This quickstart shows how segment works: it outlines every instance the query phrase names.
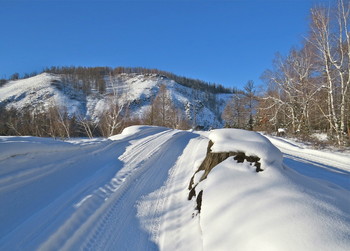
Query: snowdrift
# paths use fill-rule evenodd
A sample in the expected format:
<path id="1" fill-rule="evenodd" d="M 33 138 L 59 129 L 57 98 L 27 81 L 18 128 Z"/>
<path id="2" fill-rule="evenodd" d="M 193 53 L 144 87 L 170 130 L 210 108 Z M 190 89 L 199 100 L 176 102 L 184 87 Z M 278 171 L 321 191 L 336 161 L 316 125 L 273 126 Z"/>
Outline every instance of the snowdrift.
<path id="1" fill-rule="evenodd" d="M 214 130 L 209 134 L 209 139 L 214 143 L 210 150 L 213 152 L 243 152 L 247 156 L 255 156 L 259 157 L 262 165 L 262 169 L 268 168 L 270 166 L 281 167 L 283 158 L 281 152 L 265 137 L 255 132 L 242 130 L 238 129 L 220 129 Z"/>

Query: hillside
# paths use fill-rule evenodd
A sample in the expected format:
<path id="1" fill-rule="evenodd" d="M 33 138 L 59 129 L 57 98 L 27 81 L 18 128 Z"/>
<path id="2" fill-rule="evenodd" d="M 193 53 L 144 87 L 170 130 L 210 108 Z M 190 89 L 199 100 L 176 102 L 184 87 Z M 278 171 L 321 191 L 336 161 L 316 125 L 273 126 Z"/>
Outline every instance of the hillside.
<path id="1" fill-rule="evenodd" d="M 211 93 L 213 92 L 188 87 L 160 74 L 124 73 L 102 76 L 102 83 L 103 87 L 97 84 L 98 78 L 87 80 L 80 79 L 78 74 L 74 75 L 70 74 L 64 74 L 42 73 L 42 74 L 26 79 L 11 81 L 0 87 L 0 106 L 7 110 L 12 109 L 19 111 L 32 111 L 39 112 L 48 111 L 50 107 L 58 107 L 60 111 L 65 111 L 70 117 L 74 116 L 96 122 L 100 119 L 102 114 L 110 108 L 110 103 L 123 108 L 122 113 L 129 116 L 131 120 L 142 120 L 144 115 L 150 108 L 152 102 L 159 92 L 161 85 L 165 86 L 170 99 L 182 118 L 187 121 L 190 127 L 210 128 L 222 127 L 223 123 L 221 115 L 226 103 L 233 96 L 230 94 Z"/>
<path id="2" fill-rule="evenodd" d="M 349 156 L 310 150 L 278 138 L 269 138 L 278 146 L 280 151 L 267 139 L 257 133 L 233 129 L 221 129 L 210 132 L 191 132 L 169 129 L 161 127 L 133 126 L 125 129 L 122 134 L 106 139 L 78 139 L 67 141 L 33 137 L 0 137 L 0 250 L 293 250 L 347 250 L 350 244 L 350 209 Z M 258 157 L 262 171 L 256 172 L 255 166 L 247 160 L 241 161 L 233 156 L 215 166 L 205 179 L 201 179 L 203 172 L 198 168 L 206 157 L 209 140 L 213 141 L 212 152 L 218 154 L 222 151 Z M 198 209 L 199 199 L 188 200 L 191 177 L 198 197 L 202 193 L 200 213 Z M 282 152 L 285 156 L 282 164 Z"/>

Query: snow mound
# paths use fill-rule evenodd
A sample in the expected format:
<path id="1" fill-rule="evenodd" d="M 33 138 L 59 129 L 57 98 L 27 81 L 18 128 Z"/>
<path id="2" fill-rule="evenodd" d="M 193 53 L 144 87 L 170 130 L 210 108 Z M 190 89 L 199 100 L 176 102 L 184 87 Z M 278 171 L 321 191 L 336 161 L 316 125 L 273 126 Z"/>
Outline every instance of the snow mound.
<path id="1" fill-rule="evenodd" d="M 147 128 L 147 126 L 132 126 L 125 128 L 120 134 L 114 135 L 108 138 L 111 140 L 119 140 L 127 136 L 139 133 L 143 129 Z"/>
<path id="2" fill-rule="evenodd" d="M 151 134 L 158 133 L 168 130 L 169 130 L 169 128 L 154 126 L 138 125 L 134 125 L 136 126 L 130 126 L 124 129 L 120 134 L 114 135 L 108 138 L 110 140 L 115 141 L 123 139 L 127 137 L 140 134 L 151 133 Z"/>
<path id="3" fill-rule="evenodd" d="M 215 153 L 224 152 L 242 152 L 249 156 L 255 156 L 259 157 L 262 165 L 262 170 L 269 166 L 275 166 L 280 167 L 282 164 L 283 158 L 282 154 L 279 149 L 274 146 L 267 138 L 255 132 L 238 129 L 218 129 L 212 131 L 209 135 L 209 139 L 214 143 L 210 150 Z"/>
<path id="4" fill-rule="evenodd" d="M 282 164 L 282 154 L 269 140 L 259 134 L 248 131 L 233 129 L 219 129 L 210 133 L 209 138 L 213 143 L 210 150 L 216 153 L 243 152 L 247 155 L 255 155 L 261 158 L 262 167 L 283 167 L 281 168 L 269 168 L 267 172 L 256 172 L 250 161 L 237 162 L 233 157 L 229 157 L 212 169 L 207 178 L 199 182 L 195 188 L 199 202 L 200 221 L 204 250 L 333 250 L 347 250 L 349 246 L 350 219 L 349 221 L 350 206 L 349 193 L 340 187 L 316 179 L 303 176 Z M 196 174 L 194 180 L 199 181 Z"/>
<path id="5" fill-rule="evenodd" d="M 349 243 L 349 200 L 342 190 L 330 188 L 315 180 L 304 177 L 286 168 L 282 169 L 270 169 L 268 173 L 256 173 L 247 162 L 239 164 L 230 157 L 212 170 L 207 179 L 200 183 L 199 188 L 203 190 L 201 217 L 201 223 L 204 243 L 204 250 L 335 250 L 347 250 Z"/>

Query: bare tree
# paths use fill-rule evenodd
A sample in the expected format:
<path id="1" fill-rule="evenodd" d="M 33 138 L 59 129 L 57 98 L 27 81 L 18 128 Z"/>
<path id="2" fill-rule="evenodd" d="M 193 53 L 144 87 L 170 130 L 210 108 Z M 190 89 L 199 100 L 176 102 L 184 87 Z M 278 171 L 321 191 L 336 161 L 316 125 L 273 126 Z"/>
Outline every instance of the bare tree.
<path id="1" fill-rule="evenodd" d="M 153 102 L 152 105 L 153 114 L 155 115 L 154 119 L 154 124 L 156 125 L 168 127 L 174 127 L 176 116 L 173 114 L 177 112 L 173 104 L 169 93 L 165 85 L 161 84 L 163 85 L 160 85 L 158 93 Z"/>
<path id="2" fill-rule="evenodd" d="M 49 124 L 48 128 L 48 134 L 52 137 L 70 138 L 71 134 L 71 119 L 68 115 L 67 108 L 58 105 L 54 102 L 52 102 L 47 112 L 47 116 Z"/>
<path id="3" fill-rule="evenodd" d="M 80 113 L 77 117 L 77 121 L 80 126 L 83 130 L 84 132 L 90 139 L 93 138 L 94 134 L 93 131 L 97 128 L 98 124 L 96 123 L 94 123 L 90 120 L 89 120 L 82 115 Z"/>
<path id="4" fill-rule="evenodd" d="M 244 93 L 241 91 L 236 90 L 232 97 L 233 98 L 229 101 L 228 101 L 225 107 L 222 115 L 222 119 L 224 120 L 226 124 L 225 126 L 228 127 L 242 128 L 246 128 L 249 118 L 249 112 L 247 112 L 246 106 L 245 102 L 246 102 Z"/>
<path id="5" fill-rule="evenodd" d="M 147 124 L 167 127 L 172 128 L 186 127 L 187 121 L 186 123 L 181 112 L 177 109 L 175 107 L 172 101 L 170 94 L 165 85 L 161 84 L 159 88 L 158 94 L 153 100 L 148 110 L 144 115 L 144 119 Z"/>
<path id="6" fill-rule="evenodd" d="M 118 105 L 114 98 L 110 98 L 107 100 L 108 104 L 106 109 L 105 109 L 100 117 L 99 126 L 103 136 L 105 137 L 109 137 L 120 132 L 122 127 L 123 119 L 122 115 L 123 107 Z"/>
<path id="7" fill-rule="evenodd" d="M 314 77 L 312 77 L 314 72 L 314 65 L 309 47 L 307 43 L 301 50 L 292 49 L 287 57 L 283 57 L 278 53 L 274 61 L 274 71 L 266 71 L 263 78 L 268 81 L 270 90 L 270 95 L 267 95 L 266 99 L 269 99 L 269 108 L 274 107 L 275 113 L 283 112 L 287 117 L 289 122 L 283 125 L 288 127 L 290 123 L 291 132 L 295 132 L 308 131 L 309 124 L 309 114 L 310 104 L 315 96 L 319 92 L 321 88 L 315 84 Z M 276 120 L 277 113 L 274 116 Z"/>
<path id="8" fill-rule="evenodd" d="M 251 80 L 247 82 L 247 83 L 244 87 L 244 92 L 245 98 L 246 108 L 249 114 L 248 127 L 249 130 L 253 130 L 254 118 L 255 107 L 257 102 L 255 86 L 254 87 L 254 82 Z"/>
<path id="9" fill-rule="evenodd" d="M 228 101 L 224 109 L 222 114 L 222 118 L 225 122 L 225 127 L 230 128 L 236 127 L 235 126 L 235 121 L 234 110 L 233 101 L 231 100 L 229 101 Z"/>
<path id="10" fill-rule="evenodd" d="M 267 121 L 277 127 L 282 126 L 288 126 L 292 132 L 301 132 L 306 134 L 313 129 L 327 130 L 329 134 L 336 139 L 337 144 L 341 145 L 345 143 L 345 136 L 349 127 L 350 97 L 350 28 L 349 24 L 350 14 L 350 0 L 338 0 L 335 8 L 318 7 L 311 9 L 311 17 L 310 32 L 301 49 L 292 49 L 286 57 L 279 55 L 275 57 L 273 70 L 267 70 L 262 77 L 268 82 L 268 89 L 265 96 L 261 101 L 258 114 L 261 120 Z"/>

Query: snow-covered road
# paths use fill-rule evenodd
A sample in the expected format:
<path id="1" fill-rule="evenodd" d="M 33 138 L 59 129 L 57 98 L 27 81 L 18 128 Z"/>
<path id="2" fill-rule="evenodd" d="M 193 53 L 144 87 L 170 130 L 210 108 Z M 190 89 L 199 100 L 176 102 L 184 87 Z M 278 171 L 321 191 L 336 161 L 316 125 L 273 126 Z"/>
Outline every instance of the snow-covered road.
<path id="1" fill-rule="evenodd" d="M 305 149 L 291 142 L 278 138 L 269 138 L 284 154 L 284 168 L 271 168 L 259 173 L 252 171 L 247 163 L 232 163 L 233 159 L 224 162 L 200 185 L 204 189 L 202 214 L 195 213 L 196 200 L 187 201 L 189 181 L 206 156 L 209 133 L 194 133 L 158 127 L 128 127 L 122 134 L 106 139 L 59 141 L 51 139 L 28 137 L 0 137 L 0 250 L 211 250 L 215 247 L 222 251 L 229 247 L 239 250 L 251 250 L 256 246 L 263 250 L 279 249 L 292 250 L 303 248 L 317 251 L 321 247 L 343 249 L 344 245 L 350 244 L 349 232 L 350 226 L 350 181 L 349 170 L 350 156 Z M 327 239 L 314 243 L 319 236 L 331 236 Z M 291 231 L 297 233 L 290 239 Z M 330 229 L 323 229 L 326 224 Z M 300 235 L 300 228 L 305 232 Z M 263 189 L 264 196 L 259 192 Z M 266 226 L 271 229 L 265 231 Z"/>
<path id="2" fill-rule="evenodd" d="M 151 206 L 146 203 L 137 204 L 143 197 L 160 188 L 167 183 L 170 187 L 181 175 L 174 177 L 174 173 L 179 171 L 174 166 L 191 139 L 200 137 L 196 134 L 156 127 L 149 127 L 117 137 L 115 141 L 108 140 L 65 142 L 29 137 L 2 137 L 0 164 L 0 202 L 2 206 L 0 210 L 0 250 L 22 250 L 26 249 L 51 250 L 157 250 L 157 246 L 151 239 L 159 239 L 160 215 L 165 213 L 166 199 L 165 187 L 152 198 Z M 152 228 L 153 236 L 141 228 Z M 182 177 L 186 188 L 189 181 L 188 177 Z M 143 214 L 142 207 L 148 207 L 147 215 Z M 185 161 L 191 162 L 188 154 Z M 196 160 L 197 155 L 193 155 L 192 159 Z M 193 173 L 191 167 L 189 174 Z"/>
<path id="3" fill-rule="evenodd" d="M 271 137 L 270 135 L 269 139 L 274 145 L 278 147 L 283 154 L 284 158 L 284 163 L 289 167 L 303 175 L 313 178 L 323 180 L 332 184 L 343 188 L 350 191 L 350 153 L 330 152 L 320 151 L 307 148 L 301 144 L 277 137 Z"/>

